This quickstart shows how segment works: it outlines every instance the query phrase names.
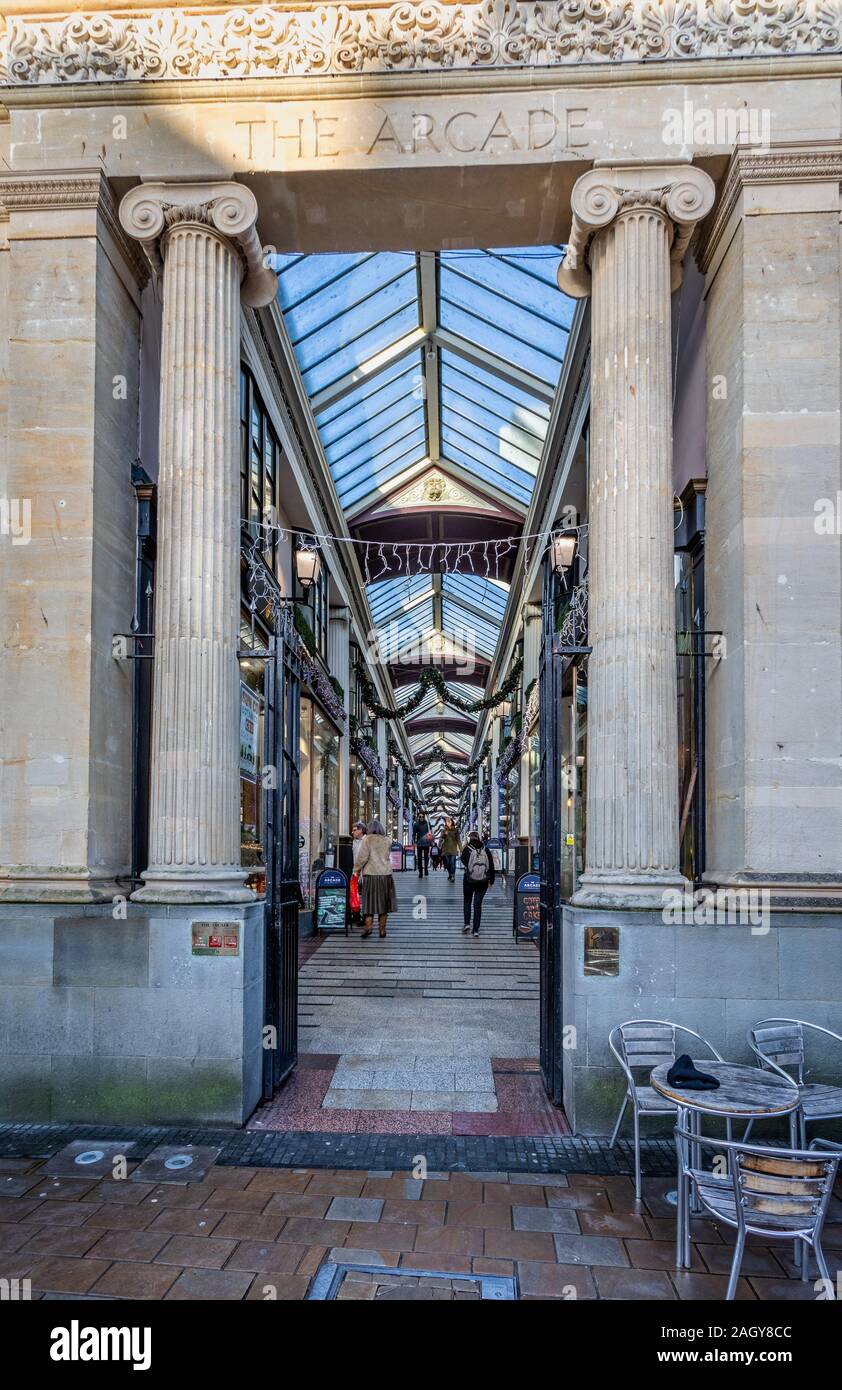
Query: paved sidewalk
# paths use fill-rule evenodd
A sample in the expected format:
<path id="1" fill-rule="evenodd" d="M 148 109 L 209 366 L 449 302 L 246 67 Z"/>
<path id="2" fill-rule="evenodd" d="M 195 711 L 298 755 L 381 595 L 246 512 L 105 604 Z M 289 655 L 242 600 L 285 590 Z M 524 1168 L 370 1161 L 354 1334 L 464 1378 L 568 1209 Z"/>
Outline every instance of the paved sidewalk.
<path id="1" fill-rule="evenodd" d="M 452 885 L 442 871 L 420 880 L 414 872 L 395 875 L 400 909 L 390 917 L 387 937 L 332 934 L 302 952 L 299 986 L 300 1063 L 296 1074 L 272 1102 L 260 1108 L 250 1122 L 250 1128 L 348 1133 L 406 1133 L 535 1136 L 569 1132 L 563 1114 L 548 1103 L 537 1073 L 539 1014 L 539 959 L 534 943 L 513 941 L 511 891 L 501 877 L 485 898 L 481 933 L 476 939 L 462 934 L 462 870 Z"/>
<path id="2" fill-rule="evenodd" d="M 337 1297 L 357 1300 L 477 1297 L 480 1275 L 514 1278 L 521 1299 L 722 1299 L 733 1235 L 713 1222 L 694 1222 L 693 1271 L 679 1274 L 674 1271 L 674 1211 L 662 1199 L 670 1179 L 647 1179 L 645 1201 L 636 1207 L 630 1178 L 579 1174 L 432 1174 L 423 1182 L 401 1173 L 211 1167 L 199 1183 L 151 1182 L 124 1180 L 49 1176 L 40 1161 L 0 1159 L 0 1278 L 31 1280 L 33 1298 L 229 1300 L 304 1300 L 326 1258 L 377 1267 L 381 1275 L 351 1275 L 342 1282 Z M 814 1299 L 814 1285 L 799 1282 L 785 1245 L 749 1244 L 739 1291 L 741 1300 Z M 835 1199 L 824 1241 L 832 1273 L 842 1267 L 842 1203 Z M 416 1271 L 404 1284 L 400 1269 Z"/>

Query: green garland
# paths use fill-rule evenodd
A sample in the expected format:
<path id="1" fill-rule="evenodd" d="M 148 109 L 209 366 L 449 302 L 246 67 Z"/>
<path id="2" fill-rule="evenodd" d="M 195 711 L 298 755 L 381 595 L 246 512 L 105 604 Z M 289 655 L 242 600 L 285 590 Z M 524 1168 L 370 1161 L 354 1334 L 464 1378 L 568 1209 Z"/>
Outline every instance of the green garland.
<path id="1" fill-rule="evenodd" d="M 396 761 L 407 775 L 412 776 L 416 770 L 402 755 L 394 738 L 390 735 L 388 739 L 388 749 L 389 753 Z"/>
<path id="2" fill-rule="evenodd" d="M 421 705 L 429 688 L 433 687 L 439 695 L 447 704 L 463 713 L 474 713 L 493 708 L 511 695 L 517 687 L 523 667 L 523 658 L 518 658 L 505 682 L 497 690 L 477 701 L 466 700 L 450 691 L 440 669 L 428 666 L 421 674 L 416 690 L 406 703 L 394 709 L 383 704 L 377 699 L 375 686 L 368 676 L 362 663 L 358 662 L 355 667 L 363 698 L 371 713 L 378 717 L 392 721 L 405 719 L 413 714 Z"/>
<path id="3" fill-rule="evenodd" d="M 294 626 L 309 654 L 314 657 L 317 655 L 317 645 L 315 635 L 300 605 L 294 605 Z"/>

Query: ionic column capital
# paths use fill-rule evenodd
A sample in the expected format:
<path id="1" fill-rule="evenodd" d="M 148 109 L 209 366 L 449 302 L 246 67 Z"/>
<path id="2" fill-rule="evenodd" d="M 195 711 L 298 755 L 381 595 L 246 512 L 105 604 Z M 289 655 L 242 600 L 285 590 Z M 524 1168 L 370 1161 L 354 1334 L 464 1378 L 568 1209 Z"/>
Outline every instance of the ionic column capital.
<path id="1" fill-rule="evenodd" d="M 248 187 L 232 182 L 184 183 L 150 182 L 140 184 L 126 194 L 120 203 L 119 220 L 126 233 L 141 242 L 156 272 L 160 271 L 162 262 L 161 245 L 166 235 L 174 226 L 186 224 L 200 226 L 234 245 L 244 262 L 244 274 L 240 292 L 242 302 L 255 309 L 270 304 L 277 293 L 277 277 L 265 264 L 256 228 L 258 209 L 256 198 Z"/>
<path id="2" fill-rule="evenodd" d="M 675 290 L 681 283 L 684 256 L 695 226 L 711 211 L 715 197 L 715 186 L 708 174 L 688 163 L 656 163 L 641 161 L 618 164 L 598 161 L 592 169 L 577 180 L 571 196 L 572 226 L 566 256 L 558 271 L 558 283 L 563 292 L 575 298 L 589 297 L 591 293 L 590 247 L 595 237 L 620 217 L 645 210 L 660 213 L 671 227 L 671 289 Z"/>

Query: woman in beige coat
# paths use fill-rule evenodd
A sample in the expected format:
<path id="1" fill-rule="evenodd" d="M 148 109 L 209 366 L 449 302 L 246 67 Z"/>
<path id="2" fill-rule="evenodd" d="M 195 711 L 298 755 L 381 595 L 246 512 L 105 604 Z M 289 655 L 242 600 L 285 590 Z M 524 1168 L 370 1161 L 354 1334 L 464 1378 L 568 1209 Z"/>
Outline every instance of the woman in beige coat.
<path id="1" fill-rule="evenodd" d="M 372 934 L 374 915 L 378 917 L 380 937 L 385 937 L 388 913 L 397 910 L 397 900 L 390 858 L 390 842 L 380 821 L 373 820 L 368 823 L 367 832 L 360 843 L 355 862 L 355 871 L 359 876 L 361 896 L 361 907 L 364 923 L 363 939 Z"/>

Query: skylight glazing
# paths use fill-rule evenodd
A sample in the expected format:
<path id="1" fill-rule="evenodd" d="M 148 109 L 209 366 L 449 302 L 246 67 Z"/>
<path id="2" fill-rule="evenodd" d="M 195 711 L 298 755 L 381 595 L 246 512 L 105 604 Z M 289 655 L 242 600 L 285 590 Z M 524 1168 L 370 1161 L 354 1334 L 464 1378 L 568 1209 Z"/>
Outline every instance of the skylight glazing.
<path id="1" fill-rule="evenodd" d="M 390 252 L 275 256 L 273 263 L 279 274 L 279 302 L 337 492 L 351 525 L 409 469 L 429 460 L 445 469 L 456 464 L 496 507 L 516 503 L 528 508 L 539 468 L 575 305 L 556 286 L 562 248 L 552 246 L 429 253 Z M 409 645 L 421 648 L 434 632 L 487 660 L 494 656 L 508 600 L 508 585 L 481 573 L 389 577 L 366 587 L 382 660 L 395 661 Z M 415 716 L 453 715 L 454 708 L 430 690 Z M 471 735 L 446 732 L 446 748 L 470 753 Z M 482 694 L 479 685 L 456 681 L 449 689 L 472 702 Z M 411 743 L 420 753 L 434 746 L 430 735 L 414 735 Z M 400 704 L 409 692 L 401 686 L 394 697 Z"/>

